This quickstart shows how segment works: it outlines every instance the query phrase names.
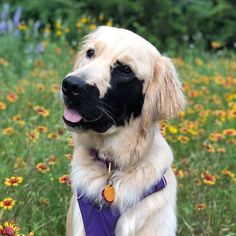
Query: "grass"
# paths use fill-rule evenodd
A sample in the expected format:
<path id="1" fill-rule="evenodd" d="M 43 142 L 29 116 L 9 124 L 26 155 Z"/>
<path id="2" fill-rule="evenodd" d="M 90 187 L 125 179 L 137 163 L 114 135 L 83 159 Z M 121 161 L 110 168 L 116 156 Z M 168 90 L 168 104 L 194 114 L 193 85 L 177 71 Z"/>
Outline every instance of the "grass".
<path id="1" fill-rule="evenodd" d="M 64 235 L 65 227 L 66 212 L 71 194 L 68 184 L 59 182 L 60 177 L 69 173 L 70 157 L 72 150 L 71 140 L 70 136 L 63 127 L 62 116 L 62 107 L 59 100 L 58 87 L 63 78 L 71 69 L 75 52 L 62 43 L 56 44 L 48 41 L 43 43 L 45 49 L 44 53 L 36 53 L 36 45 L 32 44 L 30 51 L 28 44 L 11 37 L 1 37 L 0 42 L 0 115 L 1 119 L 0 128 L 0 165 L 0 202 L 7 198 L 12 198 L 16 202 L 10 211 L 0 206 L 0 225 L 10 220 L 20 227 L 20 233 L 42 236 L 47 235 Z M 213 236 L 218 235 L 224 235 L 231 236 L 236 235 L 235 208 L 236 180 L 236 161 L 235 157 L 236 131 L 236 96 L 235 92 L 236 78 L 236 72 L 235 54 L 225 58 L 198 52 L 198 57 L 188 54 L 182 58 L 175 58 L 174 61 L 183 82 L 184 90 L 188 103 L 186 110 L 176 119 L 167 123 L 164 131 L 165 135 L 175 154 L 174 170 L 178 179 L 178 235 L 184 236 L 195 235 Z M 13 176 L 23 177 L 23 182 L 15 186 L 6 186 L 5 180 Z"/>

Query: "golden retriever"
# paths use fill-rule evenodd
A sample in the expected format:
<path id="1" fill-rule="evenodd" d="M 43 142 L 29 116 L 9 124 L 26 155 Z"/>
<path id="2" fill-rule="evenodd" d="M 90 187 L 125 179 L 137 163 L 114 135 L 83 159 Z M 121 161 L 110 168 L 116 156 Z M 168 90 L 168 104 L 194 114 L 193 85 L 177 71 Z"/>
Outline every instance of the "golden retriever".
<path id="1" fill-rule="evenodd" d="M 102 26 L 85 37 L 75 63 L 73 71 L 68 74 L 62 82 L 61 91 L 61 97 L 65 107 L 63 119 L 68 130 L 72 132 L 74 147 L 73 158 L 71 164 L 71 182 L 73 194 L 67 218 L 67 236 L 93 235 L 102 236 L 114 235 L 119 236 L 171 236 L 176 234 L 176 179 L 171 167 L 173 159 L 172 151 L 160 132 L 159 121 L 176 116 L 184 107 L 185 101 L 177 75 L 176 71 L 170 59 L 161 55 L 155 47 L 143 38 L 128 30 L 112 27 Z"/>

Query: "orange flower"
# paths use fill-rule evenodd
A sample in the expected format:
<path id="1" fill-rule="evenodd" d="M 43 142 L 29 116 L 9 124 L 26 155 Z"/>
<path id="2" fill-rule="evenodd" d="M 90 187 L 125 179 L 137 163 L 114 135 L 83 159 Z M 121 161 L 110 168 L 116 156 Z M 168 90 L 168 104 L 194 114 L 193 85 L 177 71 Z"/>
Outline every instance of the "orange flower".
<path id="1" fill-rule="evenodd" d="M 43 92 L 45 90 L 45 86 L 42 84 L 37 84 L 36 86 L 38 90 L 38 91 Z"/>
<path id="2" fill-rule="evenodd" d="M 211 43 L 211 47 L 215 49 L 217 49 L 221 47 L 222 46 L 221 42 L 217 41 L 212 41 Z"/>
<path id="3" fill-rule="evenodd" d="M 7 136 L 5 135 L 9 135 L 13 133 L 13 128 L 12 127 L 8 127 L 2 130 L 4 131 L 3 132 L 2 131 L 3 135 Z"/>
<path id="4" fill-rule="evenodd" d="M 183 176 L 185 176 L 183 171 L 180 169 L 174 168 L 173 166 L 173 171 L 176 176 L 181 179 L 185 177 Z"/>
<path id="5" fill-rule="evenodd" d="M 69 175 L 64 175 L 60 177 L 59 178 L 59 183 L 64 183 L 69 184 L 70 183 L 70 179 Z"/>
<path id="6" fill-rule="evenodd" d="M 195 205 L 195 209 L 198 209 L 196 210 L 201 211 L 205 209 L 206 207 L 206 205 L 204 203 L 200 203 Z"/>
<path id="7" fill-rule="evenodd" d="M 45 126 L 39 126 L 35 129 L 40 133 L 43 133 L 48 131 L 48 128 Z"/>
<path id="8" fill-rule="evenodd" d="M 179 141 L 184 144 L 186 144 L 189 140 L 190 139 L 186 136 L 179 136 L 177 137 L 178 141 Z"/>
<path id="9" fill-rule="evenodd" d="M 216 177 L 213 175 L 207 172 L 202 172 L 201 176 L 202 178 L 204 183 L 210 185 L 214 185 L 216 182 Z"/>
<path id="10" fill-rule="evenodd" d="M 18 113 L 16 116 L 15 114 L 12 118 L 13 121 L 20 121 L 21 119 L 21 117 Z"/>
<path id="11" fill-rule="evenodd" d="M 15 204 L 15 200 L 14 200 L 11 198 L 6 198 L 1 201 L 0 202 L 0 207 L 1 207 L 6 210 L 11 210 Z"/>
<path id="12" fill-rule="evenodd" d="M 38 170 L 39 171 L 42 173 L 44 173 L 48 171 L 49 171 L 49 170 L 48 166 L 44 163 L 38 163 L 36 166 L 36 167 Z"/>
<path id="13" fill-rule="evenodd" d="M 209 137 L 210 140 L 214 142 L 216 142 L 222 140 L 223 140 L 224 136 L 220 133 L 216 133 L 218 132 L 214 133 L 211 133 Z"/>
<path id="14" fill-rule="evenodd" d="M 35 106 L 34 109 L 38 114 L 44 117 L 47 117 L 49 115 L 49 111 L 44 108 L 40 106 Z"/>
<path id="15" fill-rule="evenodd" d="M 9 178 L 6 178 L 4 184 L 7 186 L 17 186 L 21 183 L 23 182 L 23 178 L 19 176 L 17 177 L 13 176 Z"/>
<path id="16" fill-rule="evenodd" d="M 7 100 L 13 103 L 14 102 L 16 101 L 18 97 L 17 96 L 15 93 L 9 93 L 7 96 Z"/>
<path id="17" fill-rule="evenodd" d="M 234 129 L 225 129 L 223 132 L 224 135 L 227 136 L 235 136 L 236 134 L 236 130 Z"/>
<path id="18" fill-rule="evenodd" d="M 51 85 L 51 91 L 54 93 L 58 93 L 60 90 L 60 85 L 58 84 L 55 84 Z"/>
<path id="19" fill-rule="evenodd" d="M 65 155 L 68 160 L 72 160 L 72 154 L 65 154 Z"/>
<path id="20" fill-rule="evenodd" d="M 0 110 L 5 110 L 7 106 L 6 105 L 6 104 L 0 101 Z"/>
<path id="21" fill-rule="evenodd" d="M 48 164 L 51 165 L 55 165 L 57 161 L 57 157 L 53 155 L 49 157 L 48 160 Z"/>
<path id="22" fill-rule="evenodd" d="M 20 94 L 24 93 L 24 88 L 18 86 L 16 87 L 16 91 L 19 95 Z"/>
<path id="23" fill-rule="evenodd" d="M 218 149 L 217 147 L 217 152 L 220 153 L 225 153 L 226 150 L 224 149 L 226 148 L 220 147 Z"/>

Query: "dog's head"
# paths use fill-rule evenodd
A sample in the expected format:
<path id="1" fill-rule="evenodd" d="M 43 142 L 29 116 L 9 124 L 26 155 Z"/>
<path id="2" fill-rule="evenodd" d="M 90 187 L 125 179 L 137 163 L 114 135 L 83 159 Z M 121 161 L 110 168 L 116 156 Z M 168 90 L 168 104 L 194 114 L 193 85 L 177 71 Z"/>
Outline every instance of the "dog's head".
<path id="1" fill-rule="evenodd" d="M 143 129 L 147 130 L 156 119 L 166 119 L 174 116 L 184 107 L 184 99 L 174 66 L 168 58 L 160 55 L 156 48 L 147 41 L 141 37 L 128 30 L 102 26 L 86 37 L 78 54 L 73 71 L 66 76 L 62 83 L 61 95 L 65 106 L 64 114 L 63 118 L 66 125 L 73 131 L 85 131 L 90 130 L 101 133 L 113 132 L 116 128 L 124 125 L 136 119 L 140 119 L 140 123 Z"/>

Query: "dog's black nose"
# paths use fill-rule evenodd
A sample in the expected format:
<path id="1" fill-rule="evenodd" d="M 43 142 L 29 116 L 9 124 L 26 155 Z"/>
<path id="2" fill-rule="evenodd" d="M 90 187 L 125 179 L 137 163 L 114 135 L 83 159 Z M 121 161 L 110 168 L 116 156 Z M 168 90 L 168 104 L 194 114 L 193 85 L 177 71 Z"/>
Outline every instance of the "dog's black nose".
<path id="1" fill-rule="evenodd" d="M 80 94 L 82 90 L 85 86 L 85 81 L 78 77 L 74 76 L 68 76 L 63 80 L 62 85 L 62 90 L 64 94 L 64 95 L 71 96 L 75 96 Z"/>

